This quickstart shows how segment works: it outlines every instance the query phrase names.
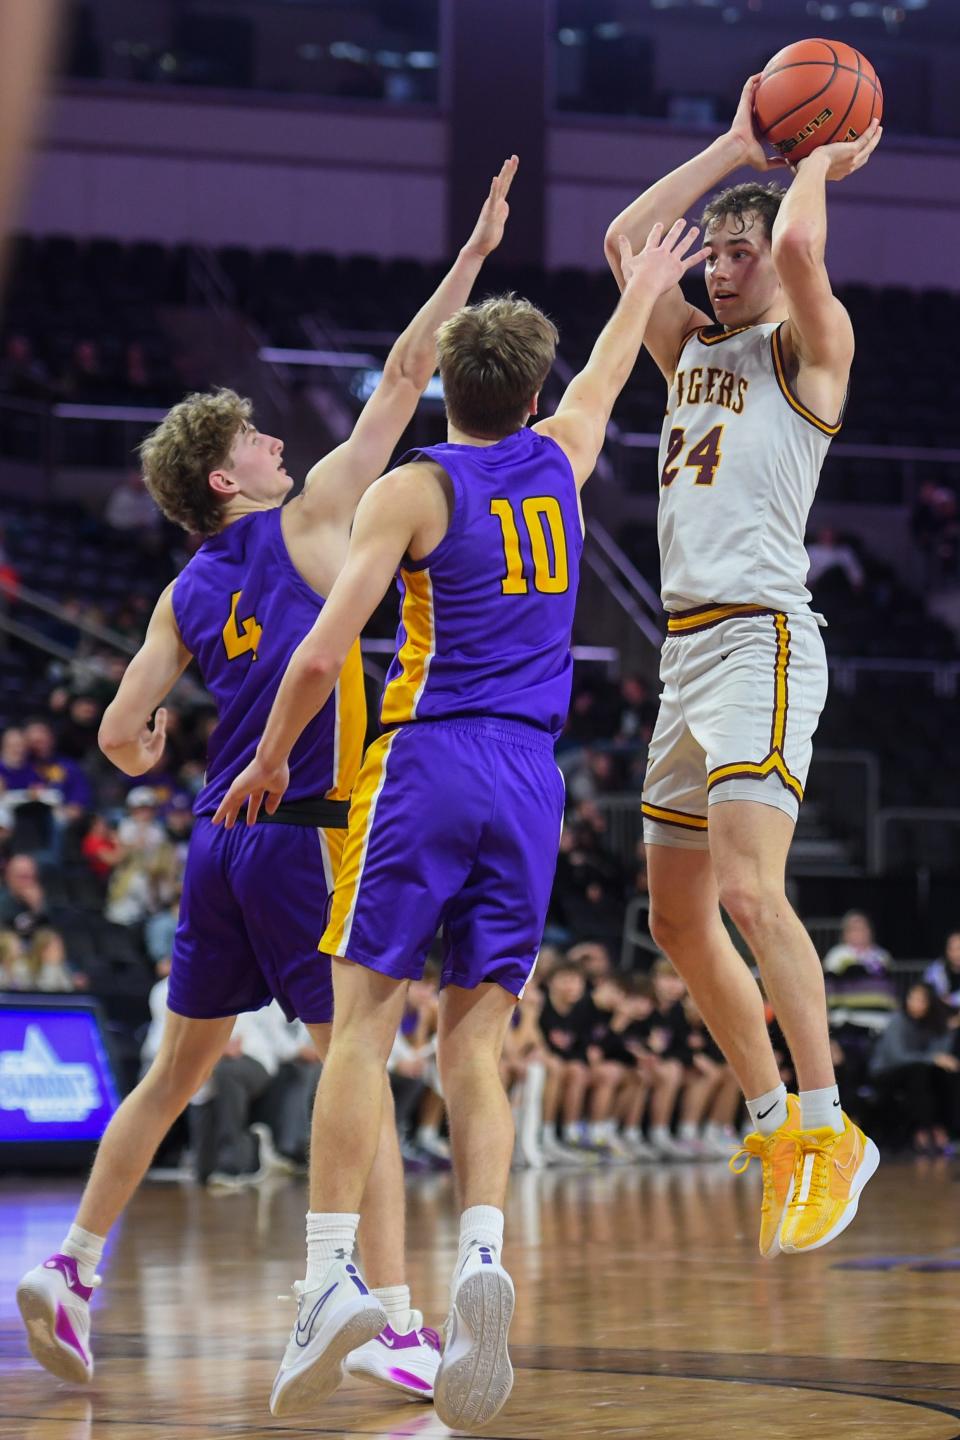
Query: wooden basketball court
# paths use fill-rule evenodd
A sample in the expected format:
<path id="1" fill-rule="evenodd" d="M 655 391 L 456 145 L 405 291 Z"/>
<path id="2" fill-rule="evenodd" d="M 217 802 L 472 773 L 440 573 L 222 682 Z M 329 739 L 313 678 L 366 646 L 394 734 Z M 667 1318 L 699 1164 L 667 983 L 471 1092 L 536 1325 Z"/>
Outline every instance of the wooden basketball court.
<path id="1" fill-rule="evenodd" d="M 868 1189 L 861 1214 L 846 1236 L 817 1254 L 762 1262 L 756 1249 L 759 1181 L 735 1180 L 722 1165 L 517 1174 L 512 1181 L 505 1257 L 519 1292 L 511 1346 L 518 1379 L 509 1405 L 482 1434 L 518 1440 L 584 1436 L 690 1440 L 886 1440 L 960 1440 L 960 1171 L 938 1162 L 885 1165 Z M 61 1181 L 7 1181 L 0 1185 L 0 1435 L 7 1440 L 215 1440 L 221 1437 L 440 1437 L 449 1433 L 428 1408 L 397 1402 L 352 1380 L 313 1418 L 271 1420 L 266 1401 L 295 1311 L 277 1300 L 302 1273 L 305 1188 L 285 1179 L 257 1191 L 213 1195 L 180 1185 L 146 1185 L 114 1237 L 95 1309 L 96 1381 L 88 1391 L 71 1390 L 32 1364 L 19 1324 L 13 1293 L 19 1273 L 57 1247 L 73 1214 L 78 1185 Z M 409 1188 L 410 1269 L 415 1298 L 432 1324 L 442 1321 L 456 1238 L 450 1178 L 442 1175 L 413 1181 Z"/>

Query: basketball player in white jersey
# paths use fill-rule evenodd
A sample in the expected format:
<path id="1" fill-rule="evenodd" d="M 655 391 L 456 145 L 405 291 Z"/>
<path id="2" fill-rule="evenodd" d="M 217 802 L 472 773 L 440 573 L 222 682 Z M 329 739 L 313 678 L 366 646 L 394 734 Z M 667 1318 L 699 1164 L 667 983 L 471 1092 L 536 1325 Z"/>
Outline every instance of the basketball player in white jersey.
<path id="1" fill-rule="evenodd" d="M 826 450 L 841 424 L 855 343 L 850 318 L 832 290 L 824 262 L 827 181 L 842 179 L 866 164 L 882 133 L 875 121 L 862 138 L 821 147 L 796 165 L 789 189 L 756 182 L 715 194 L 703 214 L 706 284 L 716 321 L 686 301 L 678 284 L 657 302 L 643 341 L 668 383 L 668 401 L 659 456 L 659 545 L 668 632 L 661 659 L 662 704 L 650 747 L 643 799 L 653 937 L 678 968 L 743 1086 L 754 1128 L 731 1166 L 744 1170 L 754 1156 L 762 1161 L 764 1189 L 760 1247 L 764 1256 L 820 1248 L 853 1220 L 861 1190 L 878 1165 L 878 1150 L 841 1109 L 833 1068 L 821 966 L 810 939 L 785 896 L 785 866 L 811 757 L 811 741 L 826 695 L 828 672 L 817 618 L 810 612 L 804 532 Z M 752 126 L 753 77 L 746 83 L 732 127 L 697 156 L 652 186 L 611 223 L 604 250 L 620 285 L 618 234 L 638 249 L 655 223 L 671 224 L 731 172 L 747 164 L 762 172 L 785 164 L 767 158 Z M 791 1050 L 801 1095 L 786 1096 L 768 1036 L 760 992 L 722 925 L 721 904 L 749 945 Z"/>

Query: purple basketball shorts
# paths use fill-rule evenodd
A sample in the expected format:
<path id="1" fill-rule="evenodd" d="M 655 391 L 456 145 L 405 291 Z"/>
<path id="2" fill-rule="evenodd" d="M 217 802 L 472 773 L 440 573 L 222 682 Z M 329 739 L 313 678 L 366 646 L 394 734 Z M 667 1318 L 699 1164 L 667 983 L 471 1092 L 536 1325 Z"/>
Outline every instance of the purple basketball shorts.
<path id="1" fill-rule="evenodd" d="M 298 1018 L 307 1023 L 324 1023 L 332 1020 L 333 1004 L 330 960 L 318 952 L 318 941 L 326 922 L 329 899 L 347 832 L 283 824 L 237 825 L 232 831 L 213 825 L 209 817 L 198 817 L 190 842 L 168 991 L 168 1008 L 189 1018 L 218 1018 L 254 1010 L 277 998 L 289 1019 Z"/>
<path id="2" fill-rule="evenodd" d="M 553 881 L 564 808 L 564 781 L 554 761 L 552 736 L 518 721 L 465 718 L 407 724 L 383 736 L 369 748 L 353 794 L 348 834 L 322 950 L 399 979 L 421 977 L 429 947 L 442 926 L 444 937 L 442 984 L 471 988 L 490 981 L 519 997 L 536 963 Z"/>

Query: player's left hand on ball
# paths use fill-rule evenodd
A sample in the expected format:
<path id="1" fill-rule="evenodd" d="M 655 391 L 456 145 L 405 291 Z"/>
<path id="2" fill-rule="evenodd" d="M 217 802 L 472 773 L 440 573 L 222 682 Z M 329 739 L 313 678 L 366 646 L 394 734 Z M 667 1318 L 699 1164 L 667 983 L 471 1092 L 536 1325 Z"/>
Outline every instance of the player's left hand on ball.
<path id="1" fill-rule="evenodd" d="M 245 800 L 247 804 L 246 822 L 249 827 L 255 823 L 262 804 L 270 815 L 275 813 L 289 784 L 289 769 L 286 761 L 280 767 L 268 767 L 256 757 L 235 779 L 213 817 L 213 824 L 224 824 L 227 829 L 234 827 Z"/>
<path id="2" fill-rule="evenodd" d="M 501 242 L 509 212 L 507 197 L 520 161 L 515 154 L 505 160 L 498 175 L 493 178 L 491 187 L 472 234 L 465 248 L 484 257 L 490 254 Z"/>
<path id="3" fill-rule="evenodd" d="M 812 156 L 821 156 L 827 160 L 828 166 L 826 177 L 827 181 L 839 181 L 863 167 L 870 158 L 880 141 L 882 134 L 882 126 L 878 120 L 874 119 L 863 134 L 855 140 L 824 145 L 813 151 Z M 805 162 L 800 161 L 797 170 Z"/>

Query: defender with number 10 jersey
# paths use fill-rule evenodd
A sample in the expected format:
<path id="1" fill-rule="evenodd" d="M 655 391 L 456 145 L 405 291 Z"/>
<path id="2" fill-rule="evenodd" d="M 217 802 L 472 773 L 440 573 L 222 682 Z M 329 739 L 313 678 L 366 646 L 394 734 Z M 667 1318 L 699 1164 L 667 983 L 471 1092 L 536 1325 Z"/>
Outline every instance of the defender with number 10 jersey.
<path id="1" fill-rule="evenodd" d="M 354 792 L 348 839 L 322 949 L 397 978 L 417 978 L 438 927 L 446 934 L 442 982 L 469 988 L 490 981 L 520 995 L 537 957 L 553 876 L 564 805 L 564 783 L 553 758 L 554 741 L 566 719 L 572 680 L 570 645 L 582 547 L 582 524 L 575 481 L 568 458 L 554 439 L 524 428 L 492 445 L 440 444 L 412 457 L 440 466 L 448 478 L 452 501 L 448 531 L 430 555 L 400 568 L 401 622 L 380 711 L 385 734 L 369 748 Z"/>

